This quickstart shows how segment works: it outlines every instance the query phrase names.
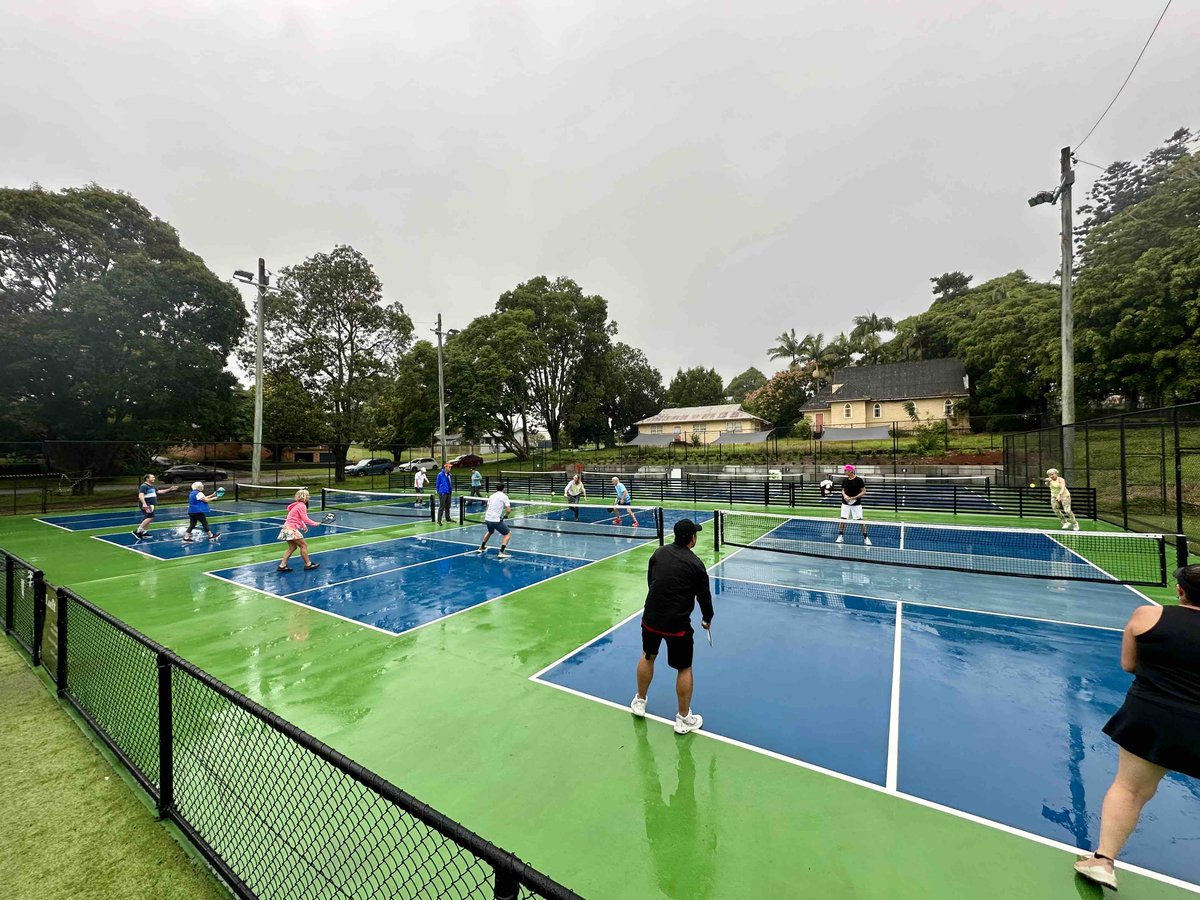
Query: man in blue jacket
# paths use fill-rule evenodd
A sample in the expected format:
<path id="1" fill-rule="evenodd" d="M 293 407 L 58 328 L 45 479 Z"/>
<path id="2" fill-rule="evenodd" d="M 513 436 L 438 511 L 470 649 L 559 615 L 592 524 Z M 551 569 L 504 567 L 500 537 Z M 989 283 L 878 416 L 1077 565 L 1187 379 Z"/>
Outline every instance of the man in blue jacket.
<path id="1" fill-rule="evenodd" d="M 442 468 L 436 479 L 436 490 L 439 502 L 437 517 L 437 524 L 442 525 L 444 515 L 447 524 L 452 524 L 450 504 L 453 485 L 450 474 L 451 465 L 448 461 L 443 463 Z"/>

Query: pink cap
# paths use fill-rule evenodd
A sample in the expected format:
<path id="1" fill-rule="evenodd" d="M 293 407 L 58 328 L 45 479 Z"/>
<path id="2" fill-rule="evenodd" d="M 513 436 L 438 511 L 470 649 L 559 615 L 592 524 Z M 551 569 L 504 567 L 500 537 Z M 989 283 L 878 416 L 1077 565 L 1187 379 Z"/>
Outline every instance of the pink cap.
<path id="1" fill-rule="evenodd" d="M 855 465 L 845 465 L 844 468 L 844 472 L 851 473 L 855 471 Z"/>

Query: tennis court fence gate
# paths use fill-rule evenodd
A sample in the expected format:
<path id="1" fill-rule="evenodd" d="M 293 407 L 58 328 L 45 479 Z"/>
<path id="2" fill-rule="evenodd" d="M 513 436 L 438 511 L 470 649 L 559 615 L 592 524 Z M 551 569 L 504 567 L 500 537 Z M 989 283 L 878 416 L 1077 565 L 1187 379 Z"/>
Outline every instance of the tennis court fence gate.
<path id="1" fill-rule="evenodd" d="M 1003 461 L 1006 480 L 1018 484 L 1041 479 L 1050 466 L 1062 470 L 1075 497 L 1076 485 L 1095 492 L 1098 518 L 1131 530 L 1185 534 L 1193 547 L 1200 541 L 1200 402 L 1126 413 L 1080 422 L 1071 427 L 1056 426 L 1005 436 Z M 1070 460 L 1064 458 L 1064 441 L 1073 446 Z"/>
<path id="2" fill-rule="evenodd" d="M 4 629 L 37 665 L 45 666 L 58 691 L 156 803 L 160 818 L 171 820 L 239 898 L 426 897 L 494 900 L 537 897 L 570 900 L 579 896 L 163 647 L 67 588 L 50 589 L 41 571 L 1 549 L 5 570 Z"/>

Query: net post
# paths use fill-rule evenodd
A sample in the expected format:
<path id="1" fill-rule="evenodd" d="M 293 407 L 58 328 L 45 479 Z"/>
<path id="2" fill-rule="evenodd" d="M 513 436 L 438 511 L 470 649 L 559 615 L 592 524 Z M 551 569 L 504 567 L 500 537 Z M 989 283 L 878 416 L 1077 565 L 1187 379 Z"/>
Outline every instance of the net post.
<path id="1" fill-rule="evenodd" d="M 235 479 L 234 486 L 234 496 L 235 502 L 240 501 L 240 485 Z"/>
<path id="2" fill-rule="evenodd" d="M 323 487 L 321 489 L 321 505 L 320 507 L 323 512 L 327 510 L 327 488 Z"/>
<path id="3" fill-rule="evenodd" d="M 9 633 L 13 630 L 14 617 L 15 563 L 13 557 L 5 552 L 5 596 L 4 619 L 4 633 Z"/>
<path id="4" fill-rule="evenodd" d="M 44 574 L 40 569 L 33 572 L 34 606 L 34 624 L 32 652 L 32 662 L 35 667 L 41 664 L 41 646 L 43 634 L 46 609 L 46 586 Z"/>
<path id="5" fill-rule="evenodd" d="M 57 627 L 56 689 L 57 696 L 61 698 L 66 696 L 68 671 L 67 659 L 68 643 L 68 597 L 66 589 L 60 587 L 56 592 L 57 598 L 56 623 Z"/>
<path id="6" fill-rule="evenodd" d="M 170 658 L 160 651 L 156 656 L 158 697 L 157 708 L 158 722 L 159 765 L 159 794 L 157 804 L 157 815 L 161 819 L 170 817 L 174 811 L 173 778 L 174 770 L 173 747 L 172 694 L 172 664 Z"/>
<path id="7" fill-rule="evenodd" d="M 465 526 L 465 513 L 466 497 L 461 495 L 458 497 L 458 523 L 460 527 Z"/>
<path id="8" fill-rule="evenodd" d="M 715 510 L 713 520 L 714 544 L 714 551 L 719 553 L 721 542 L 720 543 L 721 521 L 721 510 Z"/>
<path id="9" fill-rule="evenodd" d="M 1182 567 L 1188 565 L 1188 558 L 1189 556 L 1187 536 L 1182 532 L 1176 535 L 1176 563 L 1177 567 Z"/>
<path id="10" fill-rule="evenodd" d="M 664 513 L 663 508 L 660 506 L 655 508 L 656 527 L 659 546 L 663 546 L 665 542 Z"/>

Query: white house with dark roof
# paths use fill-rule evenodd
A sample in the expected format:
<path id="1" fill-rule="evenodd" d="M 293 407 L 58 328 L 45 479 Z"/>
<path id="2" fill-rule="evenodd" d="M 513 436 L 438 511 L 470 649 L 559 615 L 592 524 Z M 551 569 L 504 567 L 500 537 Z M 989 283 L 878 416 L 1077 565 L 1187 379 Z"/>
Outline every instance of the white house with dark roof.
<path id="1" fill-rule="evenodd" d="M 668 444 L 674 441 L 692 443 L 694 434 L 704 443 L 754 443 L 770 432 L 770 423 L 746 411 L 738 404 L 722 404 L 699 407 L 669 408 L 636 423 L 639 435 L 630 443 L 645 445 Z"/>
<path id="2" fill-rule="evenodd" d="M 912 402 L 921 420 L 948 421 L 952 427 L 966 427 L 965 416 L 958 407 L 969 395 L 969 380 L 962 363 L 956 359 L 938 359 L 869 366 L 847 367 L 837 371 L 831 384 L 819 392 L 802 407 L 805 418 L 816 431 L 831 428 L 889 426 L 894 422 L 906 423 L 911 421 L 905 405 Z"/>

